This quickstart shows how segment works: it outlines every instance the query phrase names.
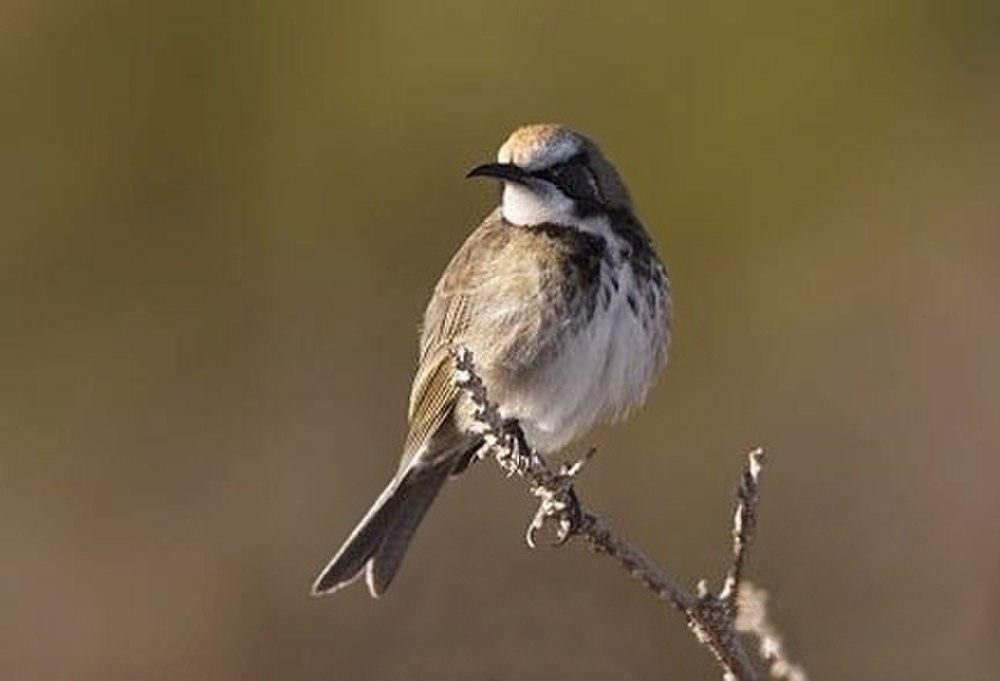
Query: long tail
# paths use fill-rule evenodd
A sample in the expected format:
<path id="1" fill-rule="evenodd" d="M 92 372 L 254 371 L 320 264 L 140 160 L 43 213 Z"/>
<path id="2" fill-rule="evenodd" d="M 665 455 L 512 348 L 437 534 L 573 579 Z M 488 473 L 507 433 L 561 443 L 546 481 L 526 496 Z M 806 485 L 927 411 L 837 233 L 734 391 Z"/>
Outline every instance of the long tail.
<path id="1" fill-rule="evenodd" d="M 388 485 L 313 584 L 313 595 L 331 593 L 352 582 L 364 571 L 369 589 L 374 598 L 385 592 L 396 573 L 415 531 L 448 475 L 448 470 L 425 469 L 421 470 L 410 469 L 399 473 Z"/>

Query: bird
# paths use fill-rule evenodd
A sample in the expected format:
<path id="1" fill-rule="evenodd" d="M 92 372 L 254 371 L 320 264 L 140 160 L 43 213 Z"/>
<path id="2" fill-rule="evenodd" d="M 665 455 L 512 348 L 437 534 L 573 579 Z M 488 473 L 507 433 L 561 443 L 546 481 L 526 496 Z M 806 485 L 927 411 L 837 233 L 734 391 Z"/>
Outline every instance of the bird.
<path id="1" fill-rule="evenodd" d="M 462 473 L 485 444 L 475 430 L 471 399 L 456 384 L 454 354 L 459 347 L 469 351 L 491 402 L 497 403 L 502 419 L 517 422 L 527 446 L 543 457 L 557 453 L 599 423 L 617 421 L 642 403 L 666 363 L 671 337 L 673 307 L 667 270 L 637 214 L 625 183 L 594 141 L 570 128 L 554 124 L 536 124 L 517 128 L 500 147 L 495 161 L 474 167 L 466 177 L 496 179 L 501 185 L 500 201 L 455 253 L 436 284 L 422 320 L 417 367 L 409 399 L 408 430 L 397 472 L 314 582 L 313 595 L 333 593 L 364 575 L 372 598 L 384 594 L 397 573 L 414 533 L 446 481 Z"/>

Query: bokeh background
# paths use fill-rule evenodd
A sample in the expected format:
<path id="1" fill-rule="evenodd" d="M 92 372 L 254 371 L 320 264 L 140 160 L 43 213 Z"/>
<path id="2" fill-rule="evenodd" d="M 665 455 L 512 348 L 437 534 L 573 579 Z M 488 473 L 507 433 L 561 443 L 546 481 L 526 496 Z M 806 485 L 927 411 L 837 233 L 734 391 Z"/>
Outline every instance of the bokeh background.
<path id="1" fill-rule="evenodd" d="M 795 657 L 822 679 L 996 679 L 1000 660 L 1000 11 L 997 2 L 886 2 L 402 3 L 152 1 L 37 2 L 10 0 L 0 5 L 0 297 L 0 679 L 455 679 L 715 679 L 718 672 L 679 621 L 606 561 L 576 547 L 528 552 L 520 538 L 534 505 L 521 488 L 482 465 L 446 491 L 429 516 L 389 596 L 372 603 L 362 586 L 320 601 L 306 595 L 312 579 L 396 466 L 421 309 L 450 254 L 496 199 L 495 187 L 462 180 L 466 169 L 489 158 L 513 126 L 535 121 L 561 121 L 594 135 L 622 170 L 671 270 L 676 298 L 676 335 L 671 364 L 645 409 L 630 423 L 594 434 L 601 451 L 581 482 L 582 494 L 683 579 L 719 578 L 725 559 L 732 488 L 747 447 L 765 444 L 771 456 L 750 577 L 771 592 L 772 614 Z"/>

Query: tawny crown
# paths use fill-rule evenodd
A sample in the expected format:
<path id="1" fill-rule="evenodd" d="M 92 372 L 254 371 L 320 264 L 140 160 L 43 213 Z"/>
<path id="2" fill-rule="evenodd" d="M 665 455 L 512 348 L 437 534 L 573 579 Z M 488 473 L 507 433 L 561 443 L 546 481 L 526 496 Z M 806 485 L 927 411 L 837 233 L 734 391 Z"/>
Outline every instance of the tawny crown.
<path id="1" fill-rule="evenodd" d="M 529 171 L 547 167 L 563 162 L 585 149 L 587 140 L 581 135 L 567 128 L 554 124 L 534 124 L 519 128 L 512 133 L 498 151 L 497 160 L 501 163 L 511 163 Z"/>

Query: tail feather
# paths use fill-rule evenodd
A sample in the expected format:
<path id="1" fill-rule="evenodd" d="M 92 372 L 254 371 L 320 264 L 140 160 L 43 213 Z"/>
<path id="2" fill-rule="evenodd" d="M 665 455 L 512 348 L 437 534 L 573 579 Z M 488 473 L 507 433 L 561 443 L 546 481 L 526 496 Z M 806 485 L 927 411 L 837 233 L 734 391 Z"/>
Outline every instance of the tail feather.
<path id="1" fill-rule="evenodd" d="M 367 565 L 366 580 L 371 594 L 376 597 L 384 593 L 396 574 L 413 536 L 430 505 L 435 499 L 447 477 L 447 472 L 438 471 L 427 475 L 407 486 L 405 491 L 400 491 L 403 497 L 393 517 L 392 524 L 386 529 L 383 540 L 374 553 Z"/>
<path id="2" fill-rule="evenodd" d="M 316 595 L 331 593 L 356 580 L 367 567 L 369 589 L 374 598 L 384 593 L 399 567 L 408 544 L 416 529 L 447 476 L 447 472 L 411 470 L 399 473 L 388 485 L 315 581 L 312 592 Z"/>

